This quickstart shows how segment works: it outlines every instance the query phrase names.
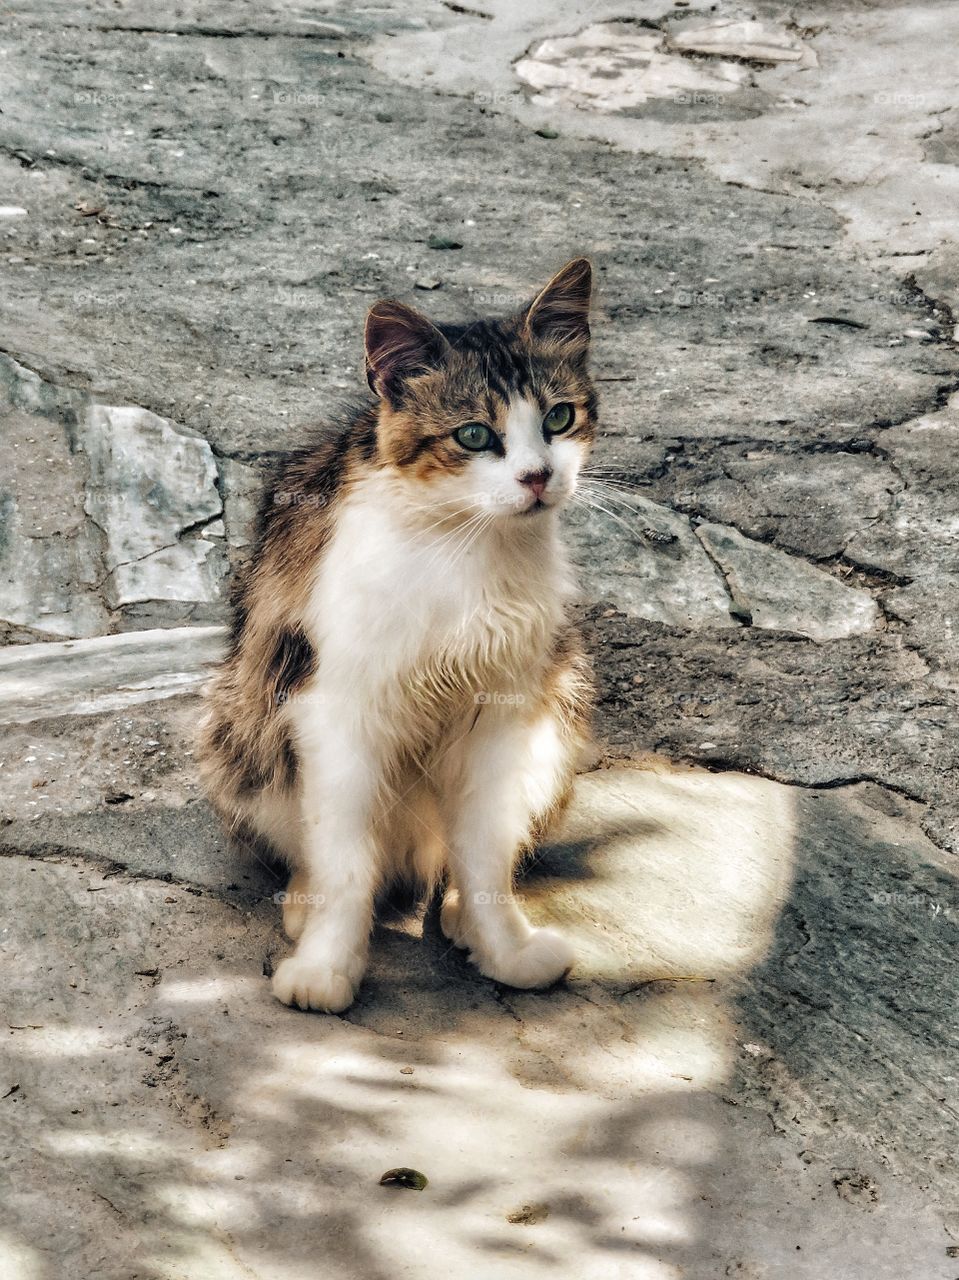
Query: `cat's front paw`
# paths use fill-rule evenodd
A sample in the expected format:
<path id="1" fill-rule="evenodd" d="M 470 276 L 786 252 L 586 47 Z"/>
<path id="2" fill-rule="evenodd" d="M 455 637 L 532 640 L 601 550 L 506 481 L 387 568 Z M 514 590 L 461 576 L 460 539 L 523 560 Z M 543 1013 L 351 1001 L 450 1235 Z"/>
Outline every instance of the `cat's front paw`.
<path id="1" fill-rule="evenodd" d="M 533 930 L 527 941 L 511 952 L 480 960 L 478 964 L 481 973 L 505 985 L 520 989 L 539 989 L 548 987 L 559 981 L 572 967 L 575 956 L 571 944 L 560 934 L 548 929 L 542 928 Z"/>
<path id="2" fill-rule="evenodd" d="M 320 1011 L 332 1014 L 342 1012 L 352 1004 L 355 997 L 355 987 L 350 977 L 310 958 L 295 954 L 282 961 L 277 967 L 272 980 L 272 992 L 282 1003 L 304 1010 Z"/>

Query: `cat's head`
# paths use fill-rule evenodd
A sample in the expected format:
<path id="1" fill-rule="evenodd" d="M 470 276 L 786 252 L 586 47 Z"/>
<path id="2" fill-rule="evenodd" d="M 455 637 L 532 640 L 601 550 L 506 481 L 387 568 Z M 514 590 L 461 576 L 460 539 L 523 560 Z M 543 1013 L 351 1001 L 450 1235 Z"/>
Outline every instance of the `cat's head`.
<path id="1" fill-rule="evenodd" d="M 570 497 L 596 431 L 596 395 L 587 369 L 591 270 L 588 260 L 577 259 L 568 263 L 522 311 L 507 319 L 482 321 L 461 326 L 435 325 L 413 308 L 392 300 L 378 303 L 369 311 L 366 327 L 366 361 L 369 383 L 381 401 L 377 434 L 379 456 L 419 504 L 443 514 L 536 518 L 537 514 L 558 508 Z"/>

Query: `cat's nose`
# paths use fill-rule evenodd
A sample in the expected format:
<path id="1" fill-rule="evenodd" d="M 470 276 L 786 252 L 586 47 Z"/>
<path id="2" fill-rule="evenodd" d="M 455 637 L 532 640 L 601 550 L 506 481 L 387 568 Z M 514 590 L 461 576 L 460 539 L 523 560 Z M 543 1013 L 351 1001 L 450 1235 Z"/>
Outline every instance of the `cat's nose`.
<path id="1" fill-rule="evenodd" d="M 529 488 L 537 499 L 541 498 L 552 475 L 551 469 L 544 468 L 537 471 L 523 474 L 518 477 L 519 483 Z"/>

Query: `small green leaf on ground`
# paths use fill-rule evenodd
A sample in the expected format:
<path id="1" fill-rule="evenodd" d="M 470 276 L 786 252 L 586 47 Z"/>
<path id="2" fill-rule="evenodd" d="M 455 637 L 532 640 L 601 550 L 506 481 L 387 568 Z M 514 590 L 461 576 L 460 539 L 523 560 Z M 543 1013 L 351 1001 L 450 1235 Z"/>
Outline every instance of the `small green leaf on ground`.
<path id="1" fill-rule="evenodd" d="M 426 1175 L 414 1169 L 403 1167 L 387 1170 L 379 1180 L 379 1185 L 393 1185 L 418 1190 L 422 1190 L 429 1184 Z"/>

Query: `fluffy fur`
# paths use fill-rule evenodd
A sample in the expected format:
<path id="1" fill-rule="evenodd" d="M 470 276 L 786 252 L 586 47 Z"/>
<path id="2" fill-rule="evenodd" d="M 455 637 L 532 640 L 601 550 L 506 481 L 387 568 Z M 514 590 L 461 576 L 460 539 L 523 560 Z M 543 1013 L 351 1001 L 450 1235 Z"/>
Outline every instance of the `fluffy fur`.
<path id="1" fill-rule="evenodd" d="M 556 981 L 572 964 L 571 948 L 558 933 L 529 926 L 512 893 L 514 866 L 565 802 L 588 719 L 591 680 L 577 638 L 565 617 L 572 583 L 558 528 L 558 511 L 571 494 L 596 429 L 596 397 L 587 371 L 590 264 L 579 259 L 563 269 L 519 316 L 461 327 L 438 326 L 399 302 L 378 303 L 366 321 L 367 372 L 377 402 L 328 429 L 284 464 L 263 500 L 255 555 L 236 592 L 232 647 L 211 683 L 201 739 L 201 762 L 208 793 L 229 828 L 267 842 L 292 868 L 283 921 L 297 948 L 275 971 L 273 991 L 285 1003 L 332 1012 L 349 1006 L 362 979 L 376 891 L 392 877 L 413 877 L 430 887 L 447 877 L 441 927 L 486 975 L 514 987 L 541 987 Z M 490 447 L 474 452 L 455 433 L 465 422 L 489 428 Z M 557 404 L 570 424 L 555 435 L 543 423 Z"/>

